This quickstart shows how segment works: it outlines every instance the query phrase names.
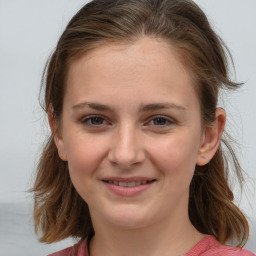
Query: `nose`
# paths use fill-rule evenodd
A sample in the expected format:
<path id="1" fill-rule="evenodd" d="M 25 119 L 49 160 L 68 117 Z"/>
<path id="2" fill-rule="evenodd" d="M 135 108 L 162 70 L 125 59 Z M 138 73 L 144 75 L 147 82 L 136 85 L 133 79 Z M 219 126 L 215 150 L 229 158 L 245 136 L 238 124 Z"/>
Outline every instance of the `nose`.
<path id="1" fill-rule="evenodd" d="M 143 146 L 139 139 L 139 131 L 136 131 L 136 128 L 131 125 L 127 125 L 123 124 L 121 128 L 120 126 L 113 135 L 108 155 L 108 158 L 111 163 L 117 166 L 122 169 L 128 169 L 135 165 L 142 163 L 145 159 L 145 154 Z"/>

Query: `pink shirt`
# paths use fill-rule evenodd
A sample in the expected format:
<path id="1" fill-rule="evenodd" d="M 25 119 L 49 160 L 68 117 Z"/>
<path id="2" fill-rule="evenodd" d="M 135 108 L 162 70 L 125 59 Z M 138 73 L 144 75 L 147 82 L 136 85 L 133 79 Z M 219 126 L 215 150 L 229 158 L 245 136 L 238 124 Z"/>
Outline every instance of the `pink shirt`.
<path id="1" fill-rule="evenodd" d="M 187 253 L 183 256 L 254 256 L 256 255 L 251 252 L 247 250 L 241 249 L 220 244 L 215 238 L 215 237 L 209 235 L 205 237 L 197 244 Z M 51 256 L 89 256 L 87 248 L 86 241 L 80 241 L 79 243 L 74 245 L 75 246 L 70 247 L 58 252 L 48 255 Z"/>

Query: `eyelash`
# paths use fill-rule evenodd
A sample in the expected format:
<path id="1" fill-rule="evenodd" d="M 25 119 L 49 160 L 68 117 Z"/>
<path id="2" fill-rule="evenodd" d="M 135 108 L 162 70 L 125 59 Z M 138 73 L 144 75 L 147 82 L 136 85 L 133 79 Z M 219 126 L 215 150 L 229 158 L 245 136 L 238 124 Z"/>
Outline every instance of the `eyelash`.
<path id="1" fill-rule="evenodd" d="M 89 126 L 97 128 L 98 127 L 102 125 L 103 124 L 97 124 L 99 125 L 92 124 L 92 120 L 97 118 L 103 121 L 107 122 L 105 118 L 103 116 L 97 115 L 89 115 L 82 119 L 82 123 Z"/>
<path id="2" fill-rule="evenodd" d="M 146 123 L 150 125 L 151 126 L 155 126 L 159 128 L 163 128 L 168 127 L 174 124 L 175 124 L 175 120 L 171 118 L 166 117 L 166 116 L 157 115 L 151 117 L 149 122 Z M 81 122 L 84 124 L 94 128 L 99 128 L 103 126 L 101 125 L 107 125 L 105 124 L 93 124 L 92 122 L 93 118 L 95 122 L 95 119 L 98 119 L 103 122 L 109 123 L 111 123 L 107 121 L 106 118 L 100 115 L 90 115 L 83 118 Z M 150 123 L 155 121 L 155 120 L 159 119 L 165 122 L 165 124 L 156 125 L 154 124 L 150 124 Z"/>
<path id="3" fill-rule="evenodd" d="M 158 116 L 155 116 L 151 117 L 150 122 L 154 121 L 155 120 L 159 119 L 165 122 L 165 124 L 158 125 L 152 124 L 153 125 L 160 127 L 166 127 L 174 124 L 175 123 L 174 119 L 166 117 L 167 116 L 156 115 Z"/>

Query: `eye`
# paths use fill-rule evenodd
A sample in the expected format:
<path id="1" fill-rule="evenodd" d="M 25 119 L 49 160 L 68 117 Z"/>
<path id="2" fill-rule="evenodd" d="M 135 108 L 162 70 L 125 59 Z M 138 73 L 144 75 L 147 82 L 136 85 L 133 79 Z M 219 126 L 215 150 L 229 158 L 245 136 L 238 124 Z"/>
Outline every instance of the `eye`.
<path id="1" fill-rule="evenodd" d="M 166 127 L 174 124 L 176 122 L 172 119 L 164 116 L 156 116 L 152 118 L 151 119 L 151 120 L 147 123 L 151 126 Z"/>
<path id="2" fill-rule="evenodd" d="M 85 125 L 91 126 L 92 127 L 96 127 L 106 125 L 110 122 L 107 122 L 104 117 L 96 115 L 89 115 L 91 116 L 87 116 L 82 119 L 82 123 Z"/>

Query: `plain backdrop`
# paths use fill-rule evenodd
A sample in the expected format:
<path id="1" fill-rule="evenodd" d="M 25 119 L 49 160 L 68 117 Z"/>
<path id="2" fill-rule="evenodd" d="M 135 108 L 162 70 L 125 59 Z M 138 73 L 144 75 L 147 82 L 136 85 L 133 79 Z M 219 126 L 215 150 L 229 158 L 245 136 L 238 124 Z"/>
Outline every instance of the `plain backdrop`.
<path id="1" fill-rule="evenodd" d="M 47 123 L 38 101 L 38 97 L 41 77 L 44 66 L 49 55 L 54 48 L 59 37 L 69 20 L 86 1 L 78 0 L 45 0 L 41 1 L 35 0 L 0 0 L 0 202 L 31 202 L 31 196 L 26 191 L 32 186 L 35 167 L 40 154 L 41 146 L 48 131 Z M 256 206 L 255 202 L 256 194 L 254 188 L 256 181 L 255 167 L 256 163 L 256 67 L 256 34 L 255 30 L 256 24 L 256 0 L 197 0 L 197 2 L 207 14 L 211 23 L 216 31 L 224 40 L 232 53 L 237 73 L 232 75 L 235 80 L 246 84 L 237 92 L 225 94 L 222 104 L 227 108 L 228 124 L 227 128 L 236 139 L 239 145 L 238 155 L 242 165 L 248 174 L 247 183 L 249 188 L 241 200 L 236 200 L 251 219 L 251 226 L 255 221 Z"/>

